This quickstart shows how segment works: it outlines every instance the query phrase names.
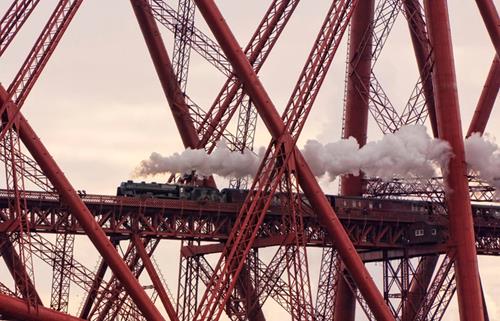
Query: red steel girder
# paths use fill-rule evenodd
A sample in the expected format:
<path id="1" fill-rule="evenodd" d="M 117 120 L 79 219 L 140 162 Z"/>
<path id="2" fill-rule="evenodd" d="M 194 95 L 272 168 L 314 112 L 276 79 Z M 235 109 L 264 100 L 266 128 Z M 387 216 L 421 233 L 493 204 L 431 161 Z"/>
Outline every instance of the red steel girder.
<path id="1" fill-rule="evenodd" d="M 25 301 L 4 294 L 0 294 L 0 314 L 16 319 L 20 320 L 31 321 L 43 321 L 47 320 L 54 321 L 84 321 L 84 320 L 70 315 L 40 306 L 38 306 L 35 308 L 28 306 Z"/>
<path id="2" fill-rule="evenodd" d="M 448 305 L 456 289 L 455 280 L 455 274 L 453 269 L 455 259 L 453 251 L 446 253 L 436 274 L 430 286 L 422 300 L 422 302 L 413 320 L 417 321 L 432 320 L 441 320 L 442 316 Z"/>
<path id="3" fill-rule="evenodd" d="M 438 254 L 430 256 L 422 257 L 413 277 L 409 285 L 409 289 L 407 295 L 407 308 L 402 312 L 401 321 L 413 321 L 419 308 L 423 302 L 433 274 L 439 258 Z"/>
<path id="4" fill-rule="evenodd" d="M 132 236 L 132 241 L 140 258 L 142 261 L 149 275 L 165 309 L 171 321 L 178 321 L 179 319 L 176 312 L 174 307 L 167 294 L 167 292 L 163 285 L 157 272 L 150 258 L 150 254 L 148 254 L 145 248 L 143 241 L 136 234 Z"/>
<path id="5" fill-rule="evenodd" d="M 433 83 L 435 90 L 435 96 L 438 130 L 440 137 L 450 143 L 454 155 L 449 161 L 448 167 L 444 169 L 447 173 L 445 180 L 449 189 L 446 194 L 446 202 L 448 206 L 449 218 L 450 245 L 456 252 L 455 266 L 457 282 L 459 309 L 461 320 L 484 320 L 475 240 L 467 178 L 467 170 L 465 160 L 464 143 L 462 133 L 452 45 L 447 4 L 447 0 L 424 0 L 425 10 L 428 21 L 429 33 L 434 55 L 435 62 L 433 76 Z"/>
<path id="6" fill-rule="evenodd" d="M 15 0 L 7 10 L 5 14 L 0 21 L 0 57 L 1 57 L 25 22 L 29 17 L 39 2 L 39 0 Z"/>
<path id="7" fill-rule="evenodd" d="M 476 0 L 479 9 L 491 39 L 492 43 L 495 48 L 497 56 L 500 56 L 500 19 L 496 8 L 493 0 Z"/>
<path id="8" fill-rule="evenodd" d="M 0 252 L 8 269 L 14 280 L 17 288 L 25 300 L 37 305 L 43 306 L 43 304 L 32 280 L 16 250 L 12 242 L 7 234 L 2 233 L 0 236 Z"/>
<path id="9" fill-rule="evenodd" d="M 204 256 L 191 257 L 197 260 L 193 260 L 192 263 L 196 270 L 199 272 L 198 276 L 201 281 L 207 286 L 210 284 L 210 280 L 213 274 L 213 269 L 209 262 L 208 262 Z M 234 298 L 234 293 L 231 293 L 229 303 L 224 306 L 227 315 L 231 320 L 236 321 L 242 321 L 246 318 L 244 315 L 240 315 L 239 311 L 240 307 L 236 298 Z M 190 320 L 194 320 L 194 316 L 193 318 Z"/>
<path id="10" fill-rule="evenodd" d="M 89 289 L 80 311 L 80 318 L 84 319 L 88 319 L 88 317 L 91 311 L 92 306 L 97 296 L 98 289 L 103 281 L 104 276 L 108 267 L 105 260 L 101 259 L 97 270 L 94 278 L 92 284 Z"/>
<path id="11" fill-rule="evenodd" d="M 228 77 L 232 74 L 231 67 L 224 55 L 218 44 L 200 30 L 195 26 L 193 26 L 191 38 L 189 44 L 193 50 L 199 54 L 214 66 L 221 72 Z M 155 19 L 173 33 L 175 33 L 177 26 L 182 23 L 178 12 L 170 6 L 168 4 L 165 0 L 147 0 L 152 10 Z"/>
<path id="12" fill-rule="evenodd" d="M 184 255 L 184 247 L 186 242 L 182 241 L 181 243 L 177 293 L 177 304 L 176 309 L 178 316 L 181 321 L 190 321 L 193 319 L 198 300 L 198 295 L 199 277 L 200 269 L 196 261 L 200 258 L 196 256 L 188 256 Z M 189 247 L 194 245 L 194 241 L 187 241 L 187 245 Z M 197 242 L 198 246 L 199 242 Z"/>
<path id="13" fill-rule="evenodd" d="M 346 86 L 347 90 L 344 113 L 343 134 L 343 138 L 354 137 L 360 146 L 366 145 L 367 135 L 369 100 L 370 94 L 368 90 L 361 91 L 356 88 L 369 88 L 371 79 L 372 67 L 372 48 L 374 29 L 373 25 L 374 21 L 374 0 L 360 1 L 354 12 L 351 20 L 349 46 L 349 52 L 348 77 Z M 334 320 L 354 320 L 355 316 L 355 297 L 345 280 L 342 276 L 337 282 Z M 362 175 L 345 175 L 341 177 L 340 189 L 342 195 L 355 196 L 361 196 L 363 193 Z M 343 274 L 340 270 L 336 274 Z M 338 267 L 342 268 L 340 264 Z"/>
<path id="14" fill-rule="evenodd" d="M 112 320 L 118 316 L 122 311 L 123 305 L 127 302 L 128 296 L 127 292 L 123 291 L 123 287 L 116 275 L 112 275 L 110 279 L 106 283 L 104 290 L 99 291 L 96 302 L 90 314 L 89 318 L 98 321 Z M 136 279 L 138 280 L 144 269 L 144 265 L 139 256 L 137 249 L 134 244 L 130 242 L 124 255 L 123 254 L 123 259 Z M 146 238 L 142 240 L 147 247 L 147 251 L 150 256 L 159 243 L 159 239 L 152 240 L 151 238 Z"/>
<path id="15" fill-rule="evenodd" d="M 261 83 L 216 6 L 213 1 L 197 0 L 197 5 L 232 65 L 236 73 L 240 78 L 257 108 L 266 126 L 274 138 L 283 141 L 287 146 L 280 144 L 290 153 L 292 147 L 296 163 L 301 187 L 322 220 L 331 237 L 335 240 L 338 251 L 373 311 L 379 320 L 390 320 L 394 319 L 356 251 L 323 193 L 302 155 L 294 145 L 294 140 L 280 117 Z M 303 124 L 303 119 L 298 124 L 299 132 Z M 292 134 L 298 134 L 294 130 Z M 219 294 L 213 293 L 214 297 Z"/>
<path id="16" fill-rule="evenodd" d="M 66 312 L 68 311 L 70 287 L 70 277 L 68 271 L 68 267 L 66 267 L 67 261 L 71 261 L 73 257 L 73 253 L 75 236 L 74 234 L 65 233 L 56 235 L 56 242 L 53 250 L 55 254 L 54 259 L 52 283 L 51 298 L 50 307 L 58 311 Z"/>
<path id="17" fill-rule="evenodd" d="M 476 132 L 483 134 L 487 124 L 496 99 L 500 88 L 500 60 L 498 55 L 495 55 L 482 91 L 472 119 L 467 132 L 467 137 L 469 137 Z"/>
<path id="18" fill-rule="evenodd" d="M 323 247 L 320 269 L 318 286 L 315 306 L 316 312 L 316 317 L 318 321 L 329 321 L 334 320 L 335 307 L 337 294 L 337 285 L 341 277 L 341 263 L 335 250 L 331 247 Z"/>
<path id="19" fill-rule="evenodd" d="M 317 82 L 311 80 L 312 76 L 317 69 L 312 67 L 310 68 L 306 68 L 301 77 L 304 78 L 299 84 L 296 89 L 302 89 L 294 91 L 293 99 L 290 101 L 294 102 L 298 100 L 304 104 L 298 104 L 295 106 L 298 110 L 296 114 L 299 120 L 301 115 L 307 115 L 307 114 L 311 105 L 305 102 L 313 102 L 315 95 L 310 96 L 306 94 L 300 90 L 306 90 L 310 88 L 309 84 L 317 84 Z M 326 48 L 330 47 L 332 48 L 336 48 L 337 43 L 333 42 L 331 39 L 329 43 L 330 36 L 326 36 L 327 35 L 337 34 L 332 30 L 338 30 L 340 29 L 342 33 L 345 28 L 341 28 L 334 22 L 338 17 L 339 15 L 344 16 L 349 16 L 347 8 L 349 8 L 350 3 L 344 3 L 340 5 L 338 11 L 333 9 L 336 8 L 336 3 L 334 3 L 327 17 L 328 19 L 325 21 L 326 29 L 330 31 L 325 31 L 325 39 L 319 38 L 316 44 L 318 46 L 323 45 L 319 48 Z M 325 58 L 330 58 L 334 56 L 327 50 L 323 52 L 320 49 L 319 52 L 313 51 L 309 61 L 315 61 L 318 65 L 318 59 L 324 58 L 330 62 L 332 61 Z M 272 192 L 276 189 L 277 183 L 273 183 L 275 187 L 266 186 L 266 196 L 268 201 L 260 204 L 257 206 L 264 206 L 261 213 L 265 213 L 266 208 L 269 204 L 270 197 Z M 265 165 L 270 169 L 264 170 L 265 175 L 261 175 L 264 179 L 260 184 L 268 184 L 270 183 L 265 183 L 267 175 L 275 175 L 272 174 L 274 163 L 271 162 Z M 271 160 L 275 161 L 276 157 L 280 157 L 281 147 L 277 146 L 279 147 L 275 147 L 274 151 L 268 151 L 268 156 L 273 153 L 275 154 Z M 292 126 L 300 131 L 302 123 L 298 122 L 295 122 L 293 118 L 289 121 L 289 125 Z M 274 179 L 278 183 L 283 172 L 283 166 L 280 170 L 280 174 L 276 175 Z M 236 223 L 233 229 L 240 231 L 245 229 L 242 227 L 236 227 L 240 224 Z M 235 270 L 237 271 L 231 271 L 231 274 L 237 274 L 239 268 L 241 272 L 241 266 Z M 288 104 L 287 110 L 296 111 L 291 108 L 292 104 Z M 243 224 L 255 224 L 250 222 L 246 219 Z M 322 77 L 318 77 L 317 79 L 321 83 Z M 227 266 L 231 264 L 226 264 L 223 269 L 228 269 Z M 227 277 L 223 272 L 221 277 Z M 281 160 L 280 162 L 285 163 L 286 161 Z M 230 247 L 227 247 L 226 250 L 229 251 Z M 220 267 L 220 262 L 217 268 L 218 270 Z M 215 301 L 212 300 L 209 304 L 211 304 Z M 289 114 L 285 113 L 285 118 Z M 259 193 L 259 189 L 256 189 L 257 193 Z M 278 145 L 283 143 L 279 141 Z M 227 279 L 222 282 L 228 282 Z M 229 290 L 225 292 L 231 292 L 230 288 Z M 309 97 L 312 97 L 312 99 L 308 100 Z M 319 36 L 323 36 L 321 32 Z M 298 91 L 301 95 L 297 95 Z M 251 217 L 251 215 L 247 215 L 247 217 Z M 218 309 L 215 305 L 214 309 Z M 228 241 L 228 244 L 231 244 L 230 241 Z M 221 284 L 221 281 L 216 283 Z M 256 226 L 260 225 L 258 222 Z M 256 231 L 252 233 L 255 235 Z M 306 67 L 310 67 L 307 64 Z M 264 217 L 261 214 L 260 217 Z M 248 247 L 247 249 L 244 251 L 248 251 Z M 215 289 L 210 291 L 216 291 Z M 305 106 L 308 108 L 303 108 Z M 250 206 L 255 206 L 254 204 Z M 247 240 L 243 242 L 248 242 Z M 243 253 L 243 258 L 245 255 Z M 213 313 L 213 309 L 212 312 L 207 313 Z M 328 63 L 325 64 L 328 66 Z M 241 259 L 238 260 L 241 262 Z M 256 200 L 259 198 L 255 198 Z M 225 300 L 224 298 L 221 300 Z M 231 269 L 231 267 L 228 268 Z"/>
<path id="20" fill-rule="evenodd" d="M 174 72 L 177 76 L 177 78 L 180 88 L 184 92 L 186 92 L 187 81 L 191 50 L 190 42 L 192 37 L 194 27 L 195 5 L 193 0 L 178 0 L 178 15 L 180 22 L 176 26 L 174 33 L 174 47 L 172 56 L 173 68 Z"/>
<path id="21" fill-rule="evenodd" d="M 430 42 L 428 38 L 426 24 L 423 15 L 423 8 L 418 0 L 403 0 L 404 11 L 408 24 L 411 38 L 419 71 L 422 89 L 424 94 L 430 122 L 434 137 L 438 137 L 433 88 L 431 75 L 432 67 Z"/>
<path id="22" fill-rule="evenodd" d="M 179 85 L 166 49 L 155 21 L 151 9 L 146 0 L 131 0 L 131 4 L 145 40 L 163 89 L 171 110 L 182 140 L 185 147 L 197 148 L 199 140 L 193 122 L 189 113 L 189 108 L 187 104 L 183 93 Z"/>
<path id="23" fill-rule="evenodd" d="M 246 47 L 244 51 L 257 74 L 260 70 L 300 0 L 274 0 L 270 5 L 266 13 Z M 201 139 L 199 148 L 204 147 L 210 152 L 214 149 L 216 144 L 232 117 L 238 106 L 243 102 L 245 94 L 241 83 L 235 75 L 231 75 L 226 82 L 220 91 L 210 109 L 206 114 L 198 129 Z"/>
<path id="24" fill-rule="evenodd" d="M 9 101 L 2 98 L 2 103 L 0 106 L 0 116 L 8 122 L 1 127 L 0 136 L 1 141 L 7 132 L 17 120 L 19 112 L 26 99 L 63 35 L 75 15 L 83 0 L 60 0 L 29 54 L 7 90 L 9 99 L 16 103 L 9 108 L 4 104 Z"/>
<path id="25" fill-rule="evenodd" d="M 19 117 L 18 129 L 21 139 L 27 148 L 38 163 L 43 171 L 63 198 L 75 217 L 80 223 L 89 237 L 115 274 L 120 280 L 144 315 L 149 318 L 154 318 L 157 320 L 164 320 L 160 314 L 136 279 L 120 257 L 103 231 L 99 226 L 86 206 L 71 185 L 59 167 L 50 155 L 50 154 L 26 120 L 20 112 Z M 0 85 L 0 102 L 2 105 L 8 102 L 8 94 Z"/>

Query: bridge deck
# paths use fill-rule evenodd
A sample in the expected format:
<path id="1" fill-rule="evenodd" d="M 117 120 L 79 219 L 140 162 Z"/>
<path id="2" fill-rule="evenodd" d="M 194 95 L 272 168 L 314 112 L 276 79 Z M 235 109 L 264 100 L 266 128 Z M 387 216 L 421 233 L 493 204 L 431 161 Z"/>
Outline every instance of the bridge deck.
<path id="1" fill-rule="evenodd" d="M 227 238 L 241 205 L 237 203 L 228 203 L 170 199 L 137 198 L 100 195 L 82 195 L 82 198 L 99 224 L 108 235 L 127 237 L 133 233 L 167 239 L 187 239 L 222 242 Z M 390 206 L 373 206 L 380 199 L 350 199 L 336 203 L 335 210 L 355 245 L 361 251 L 390 250 L 411 254 L 440 252 L 445 249 L 447 238 L 447 217 L 432 212 L 432 206 L 418 208 L 413 211 L 398 211 L 396 205 L 403 201 L 381 201 Z M 39 233 L 66 233 L 84 234 L 84 232 L 57 194 L 31 191 L 25 194 L 31 231 Z M 491 213 L 500 213 L 500 207 L 477 206 L 473 211 L 476 231 L 478 253 L 496 255 L 500 253 L 500 217 Z M 286 228 L 282 223 L 283 210 L 278 207 L 271 207 L 262 227 L 256 246 L 273 246 L 285 242 Z M 304 221 L 306 234 L 309 246 L 323 246 L 332 244 L 311 208 L 306 210 Z M 0 190 L 0 231 L 8 231 L 16 228 L 16 223 L 9 220 L 8 207 L 10 194 L 4 190 Z M 425 233 L 424 237 L 414 237 L 417 232 Z M 377 254 L 370 256 L 376 258 Z"/>

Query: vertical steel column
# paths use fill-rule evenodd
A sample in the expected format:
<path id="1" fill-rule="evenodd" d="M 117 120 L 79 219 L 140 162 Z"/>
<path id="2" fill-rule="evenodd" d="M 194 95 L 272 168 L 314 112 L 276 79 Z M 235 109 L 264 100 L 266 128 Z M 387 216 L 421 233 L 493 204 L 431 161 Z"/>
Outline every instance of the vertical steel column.
<path id="1" fill-rule="evenodd" d="M 475 131 L 483 134 L 490 116 L 494 104 L 497 97 L 500 85 L 500 60 L 498 55 L 495 55 L 485 83 L 468 130 L 467 137 L 471 136 Z"/>
<path id="2" fill-rule="evenodd" d="M 305 194 L 318 214 L 328 233 L 334 240 L 339 253 L 360 290 L 378 320 L 394 320 L 381 294 L 367 270 L 339 220 L 321 189 L 311 170 L 297 147 L 293 145 L 294 149 L 294 154 L 300 184 Z M 197 5 L 225 53 L 256 107 L 271 135 L 276 139 L 281 138 L 292 142 L 292 137 L 285 130 L 284 123 L 267 93 L 217 7 L 213 0 L 195 0 Z"/>
<path id="3" fill-rule="evenodd" d="M 373 29 L 374 0 L 359 1 L 351 19 L 349 58 L 349 76 L 347 86 L 344 137 L 342 138 L 354 137 L 360 146 L 365 145 L 367 140 L 368 110 L 369 90 L 361 91 L 356 88 L 370 88 L 371 63 L 372 55 L 372 39 Z M 358 196 L 362 195 L 362 176 L 344 175 L 341 180 L 341 194 L 351 196 Z M 370 39 L 365 39 L 368 35 Z"/>
<path id="4" fill-rule="evenodd" d="M 457 282 L 459 310 L 461 321 L 484 321 L 483 309 L 480 285 L 473 222 L 468 187 L 463 138 L 456 81 L 452 43 L 449 21 L 447 0 L 426 0 L 424 1 L 431 43 L 434 49 L 434 55 L 435 63 L 433 75 L 433 84 L 435 91 L 436 110 L 439 136 L 451 145 L 454 156 L 450 159 L 448 167 L 444 169 L 447 173 L 445 180 L 448 187 L 446 194 L 446 200 L 449 212 L 450 247 L 456 250 L 456 258 L 455 267 Z"/>
<path id="5" fill-rule="evenodd" d="M 370 88 L 371 65 L 372 55 L 373 21 L 374 13 L 374 0 L 359 1 L 351 19 L 350 34 L 348 76 L 345 110 L 344 137 L 342 138 L 354 137 L 360 146 L 365 145 L 367 140 L 368 114 L 369 90 L 360 91 L 358 88 Z M 355 315 L 356 299 L 350 288 L 343 277 L 340 277 L 337 283 L 334 320 L 343 320 L 347 321 L 355 319 Z M 361 196 L 363 192 L 362 180 L 363 175 L 354 176 L 349 174 L 341 177 L 341 194 L 348 196 Z M 342 263 L 341 268 L 345 268 Z"/>
<path id="6" fill-rule="evenodd" d="M 185 147 L 196 148 L 199 142 L 195 127 L 189 113 L 189 109 L 186 103 L 184 95 L 177 80 L 173 67 L 164 44 L 150 8 L 146 1 L 142 0 L 131 0 L 132 6 L 143 35 L 152 59 L 166 97 L 171 110 L 182 140 Z"/>

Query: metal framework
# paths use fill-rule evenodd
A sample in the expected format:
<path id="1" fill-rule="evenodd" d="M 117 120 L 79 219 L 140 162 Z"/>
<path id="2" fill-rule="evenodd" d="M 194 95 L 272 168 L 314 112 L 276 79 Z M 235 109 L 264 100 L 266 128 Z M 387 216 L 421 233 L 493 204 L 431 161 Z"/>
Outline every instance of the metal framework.
<path id="1" fill-rule="evenodd" d="M 0 85 L 0 159 L 5 169 L 5 184 L 0 187 L 0 253 L 10 275 L 0 278 L 0 317 L 9 320 L 144 320 L 205 321 L 226 318 L 236 321 L 272 321 L 264 308 L 271 300 L 289 314 L 291 320 L 354 320 L 357 303 L 369 320 L 441 320 L 456 291 L 461 320 L 488 320 L 476 255 L 500 255 L 500 205 L 471 205 L 471 201 L 496 202 L 496 189 L 466 170 L 447 0 L 332 0 L 281 116 L 258 75 L 300 8 L 300 0 L 272 0 L 246 46 L 241 47 L 214 0 L 129 0 L 184 146 L 211 153 L 222 138 L 234 152 L 252 151 L 259 116 L 272 137 L 255 179 L 234 177 L 229 184 L 232 188 L 250 188 L 243 203 L 201 202 L 192 200 L 119 197 L 77 193 L 20 111 L 84 0 L 59 0 L 8 88 Z M 348 43 L 343 112 L 342 138 L 354 137 L 361 146 L 367 143 L 370 114 L 382 133 L 395 132 L 404 125 L 429 123 L 434 136 L 450 142 L 454 156 L 444 170 L 446 177 L 382 180 L 376 177 L 346 175 L 341 178 L 339 197 L 326 197 L 296 144 L 328 74 L 334 59 L 343 40 Z M 377 76 L 376 64 L 399 15 L 406 19 L 419 77 L 403 107 L 393 104 Z M 466 136 L 484 132 L 500 87 L 500 20 L 493 0 L 475 0 L 494 49 L 492 63 Z M 189 93 L 191 55 L 198 54 L 227 79 L 209 106 L 200 106 Z M 42 1 L 11 0 L 0 21 L 0 60 Z M 165 267 L 169 278 L 177 276 L 176 297 L 171 294 L 154 256 L 160 242 L 180 240 L 179 271 Z M 94 271 L 73 257 L 77 237 L 88 237 L 101 257 Z M 38 259 L 52 268 L 50 302 L 43 302 L 35 277 Z M 367 263 L 380 262 L 382 286 L 378 288 Z M 79 311 L 69 309 L 74 288 L 84 292 Z M 164 29 L 172 35 L 173 49 L 167 48 L 162 33 Z M 321 267 L 316 287 L 309 268 L 314 265 Z M 322 248 L 321 261 L 314 262 L 310 248 Z M 437 237 L 424 241 L 415 241 L 415 237 L 426 231 Z M 212 34 L 197 26 L 203 18 Z M 212 177 L 204 183 L 216 187 Z"/>

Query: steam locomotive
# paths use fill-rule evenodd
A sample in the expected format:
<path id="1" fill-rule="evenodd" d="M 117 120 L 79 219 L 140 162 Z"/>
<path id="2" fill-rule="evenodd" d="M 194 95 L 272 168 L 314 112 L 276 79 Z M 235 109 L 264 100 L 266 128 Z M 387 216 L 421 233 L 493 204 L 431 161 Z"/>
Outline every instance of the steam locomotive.
<path id="1" fill-rule="evenodd" d="M 150 198 L 169 199 L 182 199 L 200 201 L 208 201 L 219 202 L 223 201 L 222 196 L 218 189 L 214 188 L 175 184 L 159 183 L 154 182 L 150 183 L 143 182 L 137 183 L 129 180 L 120 184 L 117 189 L 117 196 L 130 197 Z"/>

